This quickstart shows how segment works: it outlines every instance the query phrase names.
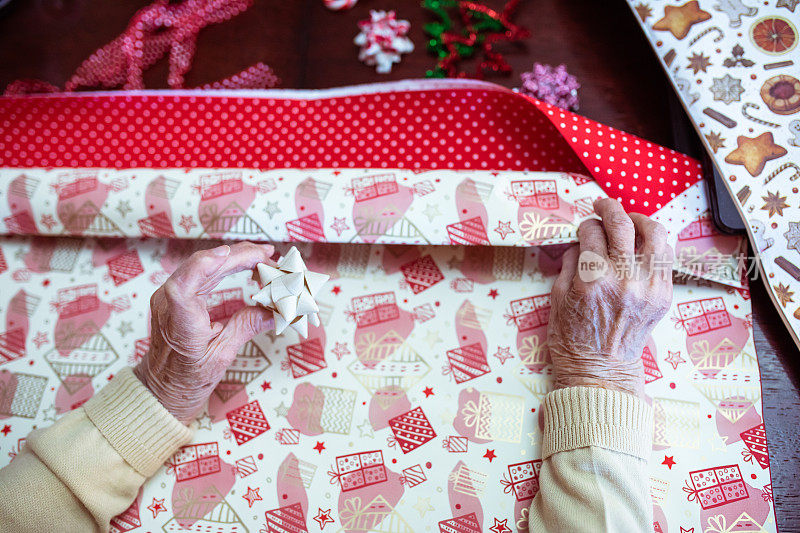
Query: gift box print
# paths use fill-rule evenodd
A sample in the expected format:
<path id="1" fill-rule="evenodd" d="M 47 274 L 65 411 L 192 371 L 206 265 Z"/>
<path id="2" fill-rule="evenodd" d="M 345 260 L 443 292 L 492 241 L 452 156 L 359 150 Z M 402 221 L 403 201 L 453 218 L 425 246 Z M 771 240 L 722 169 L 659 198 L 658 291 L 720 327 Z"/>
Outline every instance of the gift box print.
<path id="1" fill-rule="evenodd" d="M 742 479 L 741 473 L 738 465 L 729 465 L 689 472 L 692 487 L 685 487 L 684 490 L 689 493 L 689 500 L 697 499 L 703 509 L 709 509 L 721 506 L 729 503 L 747 499 L 748 495 L 747 489 Z"/>
<path id="2" fill-rule="evenodd" d="M 724 300 L 720 297 L 705 299 L 679 303 L 678 308 L 679 315 L 688 335 L 692 336 L 723 328 L 731 325 L 730 318 L 725 306 Z"/>
<path id="3" fill-rule="evenodd" d="M 376 450 L 374 451 L 364 452 L 340 456 L 336 458 L 336 471 L 333 475 L 334 480 L 338 480 L 343 492 L 361 488 L 381 483 L 387 480 L 387 474 L 384 464 L 382 451 Z"/>
<path id="4" fill-rule="evenodd" d="M 193 444 L 182 447 L 173 457 L 170 464 L 174 469 L 177 481 L 184 481 L 200 477 L 220 471 L 220 462 L 217 442 L 207 442 L 209 443 Z"/>
<path id="5" fill-rule="evenodd" d="M 511 301 L 511 316 L 519 331 L 525 331 L 546 325 L 549 321 L 550 307 L 550 293 L 529 297 Z"/>
<path id="6" fill-rule="evenodd" d="M 556 182 L 552 180 L 527 180 L 523 181 L 511 181 L 511 187 L 512 195 L 516 198 L 520 206 L 525 207 L 536 207 L 541 209 L 550 210 L 558 209 L 559 205 Z"/>

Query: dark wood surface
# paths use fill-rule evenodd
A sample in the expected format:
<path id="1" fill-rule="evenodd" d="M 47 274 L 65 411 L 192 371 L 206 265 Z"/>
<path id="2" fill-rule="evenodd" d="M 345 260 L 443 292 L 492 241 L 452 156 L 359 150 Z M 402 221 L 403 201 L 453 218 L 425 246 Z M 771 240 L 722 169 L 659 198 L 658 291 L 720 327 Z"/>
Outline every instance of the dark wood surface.
<path id="1" fill-rule="evenodd" d="M 321 0 L 257 0 L 249 11 L 227 22 L 205 28 L 200 34 L 193 68 L 187 78 L 187 86 L 196 86 L 227 77 L 260 60 L 272 66 L 286 88 L 321 88 L 423 76 L 434 60 L 426 54 L 422 25 L 433 18 L 414 0 L 363 0 L 351 11 L 334 13 L 323 8 Z M 510 77 L 491 80 L 507 86 L 516 86 L 519 72 L 529 69 L 534 61 L 553 64 L 565 63 L 580 82 L 581 114 L 670 147 L 673 140 L 667 102 L 669 86 L 637 24 L 622 0 L 599 2 L 573 2 L 562 0 L 522 1 L 516 20 L 531 30 L 532 36 L 522 44 L 502 47 L 516 72 Z M 0 15 L 0 88 L 18 78 L 37 78 L 61 86 L 90 53 L 122 33 L 130 17 L 148 2 L 143 0 L 14 0 Z M 762 375 L 764 414 L 768 435 L 777 520 L 782 531 L 800 531 L 800 460 L 798 428 L 800 421 L 800 356 L 759 280 L 752 287 L 755 343 Z M 367 17 L 369 9 L 392 9 L 412 23 L 410 36 L 418 49 L 383 77 L 357 61 L 353 40 L 357 21 Z M 167 61 L 162 61 L 144 76 L 148 88 L 166 87 Z"/>

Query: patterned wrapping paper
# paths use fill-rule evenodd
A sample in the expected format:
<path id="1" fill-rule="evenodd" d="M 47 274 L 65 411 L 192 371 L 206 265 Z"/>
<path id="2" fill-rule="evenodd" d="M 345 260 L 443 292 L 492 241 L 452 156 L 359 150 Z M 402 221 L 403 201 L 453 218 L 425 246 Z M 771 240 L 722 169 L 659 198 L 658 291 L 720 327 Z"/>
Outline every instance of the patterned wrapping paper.
<path id="1" fill-rule="evenodd" d="M 754 248 L 760 255 L 760 263 L 771 298 L 795 341 L 799 346 L 800 312 L 797 296 L 800 285 L 800 208 L 797 180 L 800 176 L 800 36 L 800 11 L 797 0 L 770 0 L 762 3 L 743 0 L 673 2 L 628 0 L 709 153 L 721 173 L 739 211 L 745 221 Z"/>
<path id="2" fill-rule="evenodd" d="M 123 365 L 136 363 L 148 349 L 148 297 L 186 255 L 224 239 L 253 237 L 251 220 L 265 236 L 290 240 L 288 224 L 309 206 L 309 182 L 327 194 L 312 210 L 322 218 L 325 238 L 339 242 L 297 243 L 310 268 L 332 275 L 319 300 L 322 324 L 302 340 L 293 331 L 278 338 L 263 334 L 244 345 L 200 418 L 194 443 L 183 448 L 148 482 L 132 507 L 114 521 L 114 530 L 252 532 L 350 531 L 525 531 L 527 508 L 538 489 L 541 434 L 540 402 L 550 388 L 550 361 L 543 343 L 550 307 L 549 293 L 565 244 L 575 240 L 570 230 L 536 248 L 520 238 L 522 213 L 551 213 L 587 195 L 605 196 L 596 185 L 563 173 L 337 170 L 241 171 L 235 184 L 230 170 L 132 170 L 114 171 L 5 169 L 4 209 L 29 208 L 40 236 L 3 236 L 0 247 L 0 304 L 7 322 L 0 338 L 0 430 L 0 452 L 11 461 L 29 431 L 82 404 Z M 651 468 L 656 530 L 775 531 L 768 457 L 761 410 L 759 375 L 750 329 L 749 291 L 707 281 L 678 283 L 671 310 L 655 331 L 642 355 L 656 422 Z M 448 225 L 458 218 L 491 220 L 502 215 L 517 234 L 486 236 L 494 246 L 405 244 L 421 238 L 387 232 L 368 243 L 347 243 L 365 236 L 331 227 L 342 219 L 352 229 L 359 191 L 346 195 L 354 183 L 389 183 L 388 174 L 399 184 L 387 195 L 396 226 L 402 223 L 397 205 L 404 191 L 428 180 L 437 185 L 425 195 L 415 196 L 401 216 L 425 221 L 424 206 L 436 205 L 440 213 L 422 228 L 427 242 L 448 243 Z M 723 254 L 738 249 L 742 239 L 711 234 L 706 220 L 691 220 L 673 236 L 677 248 Z M 225 281 L 208 299 L 209 315 L 221 321 L 246 304 L 257 288 L 243 273 Z M 541 195 L 508 194 L 514 183 L 548 183 Z M 202 214 L 204 206 L 230 217 L 224 225 Z M 482 195 L 473 193 L 477 183 L 494 186 Z M 577 208 L 560 211 L 568 219 L 581 216 Z M 293 244 L 279 243 L 281 253 Z"/>
<path id="3" fill-rule="evenodd" d="M 544 346 L 551 284 L 577 221 L 591 214 L 587 197 L 610 195 L 666 224 L 678 256 L 701 262 L 702 281 L 678 283 L 670 315 L 660 323 L 642 355 L 656 419 L 651 484 L 656 530 L 775 531 L 771 487 L 746 280 L 716 270 L 730 270 L 743 239 L 718 235 L 710 223 L 697 162 L 646 141 L 483 82 L 448 81 L 377 85 L 315 93 L 284 91 L 259 92 L 90 94 L 1 99 L 0 163 L 0 217 L 5 235 L 0 245 L 0 308 L 7 319 L 0 341 L 0 456 L 14 458 L 32 427 L 46 424 L 90 398 L 122 365 L 138 362 L 149 347 L 147 302 L 150 294 L 188 254 L 226 239 L 269 238 L 296 242 L 311 268 L 332 276 L 320 299 L 322 325 L 303 339 L 292 333 L 280 337 L 260 336 L 243 347 L 200 418 L 194 442 L 177 453 L 145 486 L 131 508 L 114 520 L 113 530 L 300 532 L 525 531 L 527 507 L 538 489 L 541 431 L 540 403 L 550 386 L 550 361 Z M 208 298 L 209 315 L 222 321 L 244 305 L 257 288 L 242 274 L 227 280 Z M 560 232 L 525 240 L 533 217 L 557 222 Z M 371 227 L 378 212 L 386 224 Z"/>

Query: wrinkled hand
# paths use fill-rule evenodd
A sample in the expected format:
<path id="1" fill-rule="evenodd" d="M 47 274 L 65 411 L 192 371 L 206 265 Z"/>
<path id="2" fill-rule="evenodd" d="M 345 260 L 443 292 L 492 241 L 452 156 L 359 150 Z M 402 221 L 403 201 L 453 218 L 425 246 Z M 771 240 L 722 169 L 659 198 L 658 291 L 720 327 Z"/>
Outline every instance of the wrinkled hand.
<path id="1" fill-rule="evenodd" d="M 644 375 L 641 353 L 652 329 L 668 310 L 672 297 L 672 250 L 667 241 L 667 233 L 662 225 L 639 213 L 626 214 L 618 201 L 608 198 L 595 201 L 595 210 L 602 220 L 591 219 L 583 222 L 578 229 L 579 244 L 565 251 L 561 272 L 554 284 L 551 296 L 551 313 L 548 328 L 548 344 L 552 361 L 556 388 L 575 386 L 591 386 L 612 389 L 638 395 L 643 395 Z"/>
<path id="2" fill-rule="evenodd" d="M 272 246 L 241 242 L 230 246 L 226 245 L 192 254 L 151 297 L 151 342 L 149 351 L 134 370 L 135 374 L 174 417 L 187 424 L 194 418 L 224 375 L 227 367 L 232 362 L 241 346 L 257 334 L 275 328 L 271 311 L 258 306 L 247 306 L 233 314 L 225 325 L 211 321 L 206 306 L 207 295 L 227 276 L 245 270 L 253 269 L 260 262 L 275 264 L 269 259 L 274 250 Z"/>

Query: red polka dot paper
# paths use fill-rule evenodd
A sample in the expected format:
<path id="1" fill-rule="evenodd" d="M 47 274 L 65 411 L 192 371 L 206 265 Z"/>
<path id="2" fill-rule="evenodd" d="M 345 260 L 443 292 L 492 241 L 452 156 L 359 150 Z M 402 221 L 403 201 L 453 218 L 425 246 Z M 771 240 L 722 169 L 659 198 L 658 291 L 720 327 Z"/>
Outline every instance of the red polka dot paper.
<path id="1" fill-rule="evenodd" d="M 486 82 L 419 81 L 316 92 L 272 91 L 89 93 L 0 98 L 0 167 L 91 167 L 114 168 L 155 167 L 321 168 L 337 167 L 430 169 L 523 170 L 579 172 L 593 176 L 609 195 L 619 198 L 628 209 L 651 214 L 701 178 L 698 164 L 690 158 Z"/>

